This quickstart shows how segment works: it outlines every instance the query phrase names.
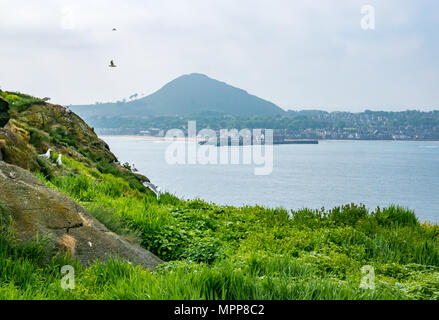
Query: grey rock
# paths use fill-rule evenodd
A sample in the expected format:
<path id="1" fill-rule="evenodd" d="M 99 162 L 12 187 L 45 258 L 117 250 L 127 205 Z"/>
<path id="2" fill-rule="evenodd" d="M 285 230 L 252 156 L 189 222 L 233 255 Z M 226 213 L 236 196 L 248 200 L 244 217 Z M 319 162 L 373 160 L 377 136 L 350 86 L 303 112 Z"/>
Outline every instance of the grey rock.
<path id="1" fill-rule="evenodd" d="M 12 228 L 18 241 L 25 241 L 33 239 L 37 235 L 48 238 L 48 246 L 51 252 L 66 251 L 80 260 L 82 264 L 87 266 L 97 259 L 103 262 L 110 257 L 119 257 L 132 263 L 140 265 L 152 270 L 162 262 L 158 257 L 136 244 L 110 231 L 102 224 L 93 217 L 82 207 L 66 195 L 48 187 L 28 171 L 13 165 L 0 161 L 0 201 L 8 207 L 12 218 Z"/>

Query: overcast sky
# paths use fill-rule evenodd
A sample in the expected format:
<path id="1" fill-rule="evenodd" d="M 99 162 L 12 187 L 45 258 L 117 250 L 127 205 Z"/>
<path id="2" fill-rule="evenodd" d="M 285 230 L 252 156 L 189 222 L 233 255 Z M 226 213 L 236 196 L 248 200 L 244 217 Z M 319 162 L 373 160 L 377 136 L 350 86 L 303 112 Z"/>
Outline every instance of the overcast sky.
<path id="1" fill-rule="evenodd" d="M 194 72 L 201 73 L 246 90 L 250 93 L 271 101 L 286 109 L 311 109 L 361 111 L 368 109 L 376 110 L 439 109 L 439 0 L 427 0 L 326 0 L 299 1 L 287 0 L 132 0 L 0 0 L 0 85 L 2 89 L 20 91 L 42 97 L 49 96 L 53 102 L 64 104 L 79 104 L 120 100 L 134 93 L 149 94 L 180 75 Z M 375 30 L 363 30 L 361 26 L 363 4 L 375 7 Z M 108 68 L 110 58 L 116 62 L 117 68 Z"/>

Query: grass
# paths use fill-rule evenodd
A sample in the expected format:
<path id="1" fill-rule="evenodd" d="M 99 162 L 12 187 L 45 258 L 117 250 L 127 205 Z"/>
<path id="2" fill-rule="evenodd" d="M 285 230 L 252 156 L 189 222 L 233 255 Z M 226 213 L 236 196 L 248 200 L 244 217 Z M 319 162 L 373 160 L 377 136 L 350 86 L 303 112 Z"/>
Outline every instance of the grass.
<path id="1" fill-rule="evenodd" d="M 9 104 L 12 110 L 14 110 L 18 112 L 22 112 L 27 110 L 30 106 L 35 105 L 40 105 L 45 103 L 44 101 L 38 98 L 17 92 L 12 92 L 0 91 L 0 96 L 2 96 Z"/>
<path id="2" fill-rule="evenodd" d="M 154 194 L 141 190 L 123 177 L 101 167 L 100 170 L 89 168 L 67 157 L 63 157 L 63 169 L 50 174 L 38 173 L 38 177 L 48 185 L 72 197 L 111 230 L 139 243 L 165 261 L 154 273 L 115 259 L 106 263 L 98 262 L 86 269 L 67 257 L 58 257 L 47 263 L 41 263 L 40 251 L 32 247 L 19 248 L 6 238 L 0 244 L 0 298 L 11 299 L 244 299 L 439 299 L 439 226 L 420 223 L 412 211 L 398 206 L 377 209 L 371 212 L 362 205 L 351 204 L 331 209 L 289 211 L 283 208 L 271 209 L 257 206 L 243 207 L 220 206 L 200 200 L 183 201 L 170 194 L 164 194 L 158 202 Z M 76 286 L 75 290 L 63 291 L 60 287 L 60 267 L 64 264 L 75 264 Z M 372 265 L 376 272 L 376 290 L 360 289 L 363 265 Z"/>
<path id="3" fill-rule="evenodd" d="M 92 215 L 103 224 L 111 231 L 122 236 L 132 242 L 139 244 L 142 242 L 141 233 L 122 221 L 115 211 L 108 208 L 92 204 L 88 204 L 88 212 Z"/>

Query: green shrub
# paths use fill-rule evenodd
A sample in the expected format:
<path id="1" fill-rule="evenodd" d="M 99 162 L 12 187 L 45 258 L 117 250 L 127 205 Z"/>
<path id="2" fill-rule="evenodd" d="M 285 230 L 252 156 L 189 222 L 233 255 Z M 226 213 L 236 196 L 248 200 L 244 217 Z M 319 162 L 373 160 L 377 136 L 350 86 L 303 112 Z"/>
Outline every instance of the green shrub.
<path id="1" fill-rule="evenodd" d="M 391 226 L 410 227 L 419 227 L 419 222 L 414 212 L 411 210 L 398 206 L 391 205 L 390 207 L 382 209 L 378 208 L 372 215 L 377 221 L 379 225 L 387 227 Z"/>
<path id="2" fill-rule="evenodd" d="M 368 218 L 369 214 L 368 210 L 366 209 L 364 205 L 359 205 L 351 204 L 340 207 L 337 207 L 329 211 L 327 215 L 328 219 L 335 223 L 337 225 L 346 225 L 355 226 L 360 220 Z"/>
<path id="3" fill-rule="evenodd" d="M 0 297 L 50 298 L 65 299 L 301 299 L 438 299 L 439 257 L 439 227 L 435 225 L 419 224 L 410 210 L 393 207 L 378 209 L 371 213 L 362 205 L 353 204 L 332 209 L 288 211 L 282 208 L 270 209 L 258 206 L 233 207 L 220 206 L 197 199 L 186 201 L 165 193 L 158 203 L 155 197 L 136 188 L 111 164 L 101 163 L 97 171 L 65 156 L 62 174 L 49 181 L 41 173 L 37 176 L 49 185 L 76 199 L 113 232 L 141 241 L 141 245 L 167 262 L 159 267 L 154 273 L 115 259 L 107 263 L 97 262 L 88 269 L 78 268 L 78 288 L 69 293 L 58 290 L 59 275 L 54 273 L 59 264 L 40 265 L 31 257 L 20 254 L 8 258 L 0 256 L 0 269 L 13 277 L 0 279 Z M 366 264 L 375 268 L 377 290 L 363 290 L 359 288 L 362 276 L 361 269 Z M 36 277 L 26 272 L 37 265 Z M 21 286 L 15 286 L 11 281 L 16 276 Z"/>

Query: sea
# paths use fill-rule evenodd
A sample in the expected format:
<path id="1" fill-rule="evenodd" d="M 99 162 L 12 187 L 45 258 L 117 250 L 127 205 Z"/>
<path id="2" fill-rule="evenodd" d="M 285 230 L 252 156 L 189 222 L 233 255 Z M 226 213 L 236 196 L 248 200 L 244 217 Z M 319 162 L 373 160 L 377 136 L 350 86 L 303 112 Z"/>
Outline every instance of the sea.
<path id="1" fill-rule="evenodd" d="M 275 145 L 272 150 L 272 171 L 263 175 L 255 175 L 255 169 L 261 165 L 245 163 L 241 160 L 237 164 L 225 163 L 221 164 L 183 161 L 179 164 L 169 160 L 170 148 L 176 148 L 175 143 L 188 144 L 192 142 L 174 142 L 139 136 L 102 136 L 121 163 L 134 164 L 135 168 L 163 190 L 185 199 L 201 199 L 221 205 L 245 206 L 255 204 L 272 208 L 282 207 L 292 211 L 302 208 L 318 209 L 323 208 L 328 209 L 350 203 L 363 204 L 371 210 L 395 204 L 414 210 L 421 221 L 439 223 L 439 142 L 379 141 L 322 141 L 317 145 Z M 241 146 L 228 147 L 231 154 L 234 148 L 247 148 Z"/>

